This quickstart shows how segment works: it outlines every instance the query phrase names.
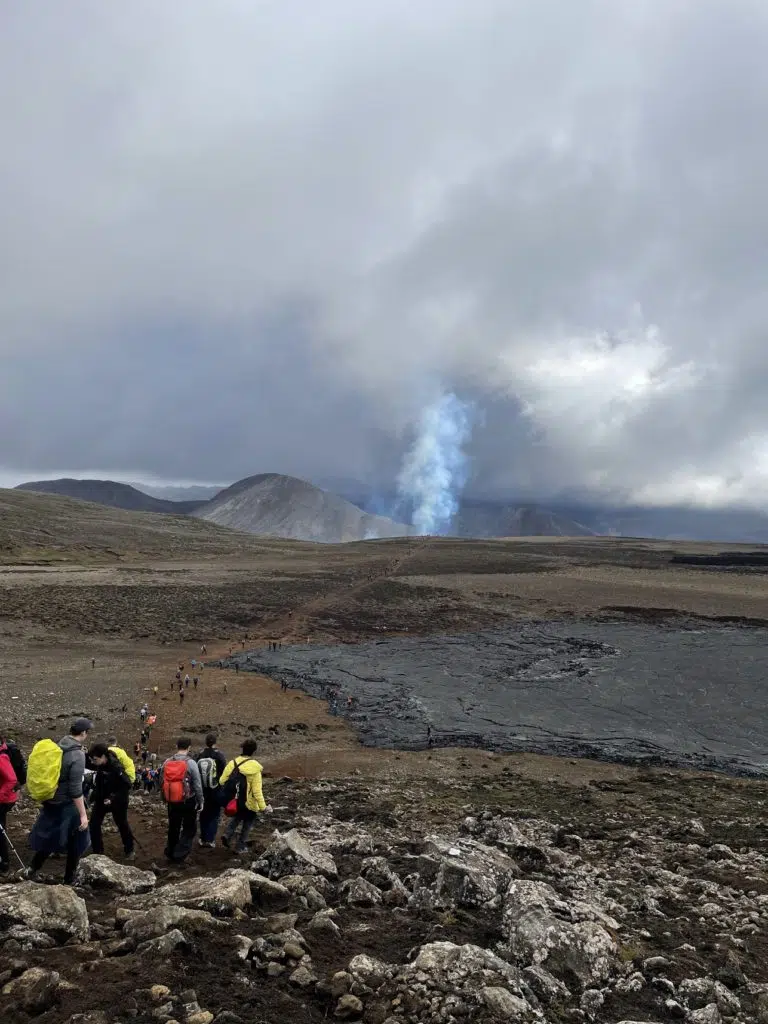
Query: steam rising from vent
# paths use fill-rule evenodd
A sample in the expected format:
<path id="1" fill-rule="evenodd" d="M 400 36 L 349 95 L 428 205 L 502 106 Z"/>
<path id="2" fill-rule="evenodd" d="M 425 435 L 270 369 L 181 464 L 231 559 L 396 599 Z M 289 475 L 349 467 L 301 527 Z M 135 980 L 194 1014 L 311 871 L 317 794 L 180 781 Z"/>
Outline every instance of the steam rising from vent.
<path id="1" fill-rule="evenodd" d="M 438 535 L 447 532 L 458 509 L 458 497 L 466 482 L 468 471 L 468 459 L 464 451 L 464 446 L 471 434 L 474 409 L 472 405 L 459 399 L 455 394 L 444 394 L 434 403 L 423 410 L 418 425 L 418 434 L 403 463 L 397 482 L 400 499 L 412 505 L 412 523 L 420 535 Z"/>

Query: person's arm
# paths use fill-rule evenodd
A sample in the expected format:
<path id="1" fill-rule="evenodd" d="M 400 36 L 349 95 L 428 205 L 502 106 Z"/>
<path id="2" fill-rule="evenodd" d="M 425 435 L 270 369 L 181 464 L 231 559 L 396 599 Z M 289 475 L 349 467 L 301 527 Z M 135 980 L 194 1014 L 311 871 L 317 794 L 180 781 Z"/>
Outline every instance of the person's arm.
<path id="1" fill-rule="evenodd" d="M 253 795 L 256 801 L 259 812 L 267 810 L 267 805 L 263 795 L 262 782 L 262 775 L 261 771 L 256 771 L 251 777 L 251 786 Z"/>
<path id="2" fill-rule="evenodd" d="M 223 771 L 219 780 L 221 785 L 225 784 L 234 769 L 235 762 L 233 760 L 227 763 Z"/>
<path id="3" fill-rule="evenodd" d="M 73 803 L 79 814 L 80 822 L 80 831 L 85 831 L 88 827 L 88 819 L 84 797 L 82 796 L 73 799 Z"/>
<path id="4" fill-rule="evenodd" d="M 198 809 L 202 809 L 204 804 L 204 796 L 199 769 L 197 763 L 192 759 L 188 757 L 187 764 L 187 770 L 191 778 L 195 799 Z"/>
<path id="5" fill-rule="evenodd" d="M 0 756 L 0 783 L 7 784 L 13 786 L 17 785 L 17 778 L 9 757 L 4 754 Z"/>

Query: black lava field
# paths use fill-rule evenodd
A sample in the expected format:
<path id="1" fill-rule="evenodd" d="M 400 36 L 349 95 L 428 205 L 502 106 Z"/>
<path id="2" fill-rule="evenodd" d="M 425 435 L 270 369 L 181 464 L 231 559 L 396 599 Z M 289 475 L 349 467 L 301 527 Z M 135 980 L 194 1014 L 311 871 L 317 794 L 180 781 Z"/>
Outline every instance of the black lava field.
<path id="1" fill-rule="evenodd" d="M 549 622 L 524 624 L 468 634 L 391 639 L 339 646 L 295 645 L 272 651 L 260 649 L 235 655 L 223 664 L 262 674 L 330 702 L 334 711 L 349 718 L 365 745 L 409 749 L 454 746 L 587 757 L 632 764 L 652 764 L 724 771 L 736 775 L 762 775 L 768 768 L 768 629 L 743 627 L 667 628 L 642 624 Z"/>

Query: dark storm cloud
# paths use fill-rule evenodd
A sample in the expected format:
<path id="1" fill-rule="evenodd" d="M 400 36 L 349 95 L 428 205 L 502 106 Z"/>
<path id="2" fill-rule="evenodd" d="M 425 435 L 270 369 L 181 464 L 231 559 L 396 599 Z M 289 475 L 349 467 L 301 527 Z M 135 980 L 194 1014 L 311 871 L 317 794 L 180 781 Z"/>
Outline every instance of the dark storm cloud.
<path id="1" fill-rule="evenodd" d="M 764 409 L 768 291 L 763 281 L 768 234 L 768 143 L 762 131 L 768 112 L 768 11 L 756 0 L 677 2 L 449 0 L 252 4 L 243 2 L 111 5 L 73 0 L 0 12 L 0 189 L 5 199 L 0 249 L 0 466 L 13 473 L 87 469 L 220 481 L 269 468 L 314 477 L 388 477 L 422 405 L 443 387 L 474 398 L 484 412 L 472 443 L 475 489 L 535 493 L 582 489 L 646 500 L 763 501 L 768 495 L 768 426 Z"/>

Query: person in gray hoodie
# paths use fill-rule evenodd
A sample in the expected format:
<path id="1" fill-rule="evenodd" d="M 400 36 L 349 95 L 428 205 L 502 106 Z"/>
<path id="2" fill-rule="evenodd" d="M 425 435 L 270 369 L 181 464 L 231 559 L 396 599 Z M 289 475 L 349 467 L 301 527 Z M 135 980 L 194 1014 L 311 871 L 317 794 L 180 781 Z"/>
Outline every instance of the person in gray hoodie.
<path id="1" fill-rule="evenodd" d="M 186 859 L 192 847 L 197 831 L 198 814 L 204 807 L 204 794 L 198 765 L 190 755 L 191 740 L 185 737 L 177 739 L 177 752 L 163 763 L 160 774 L 161 790 L 168 809 L 168 827 L 165 857 L 173 862 L 180 862 Z"/>
<path id="2" fill-rule="evenodd" d="M 59 744 L 62 750 L 62 761 L 57 789 L 52 799 L 42 804 L 40 812 L 30 834 L 30 845 L 34 853 L 30 867 L 24 872 L 27 878 L 33 879 L 50 855 L 57 853 L 66 853 L 64 883 L 72 886 L 79 861 L 90 845 L 89 826 L 83 792 L 83 785 L 86 762 L 84 746 L 88 733 L 93 727 L 92 722 L 85 718 L 78 718 L 72 724 L 69 735 L 62 738 Z"/>

